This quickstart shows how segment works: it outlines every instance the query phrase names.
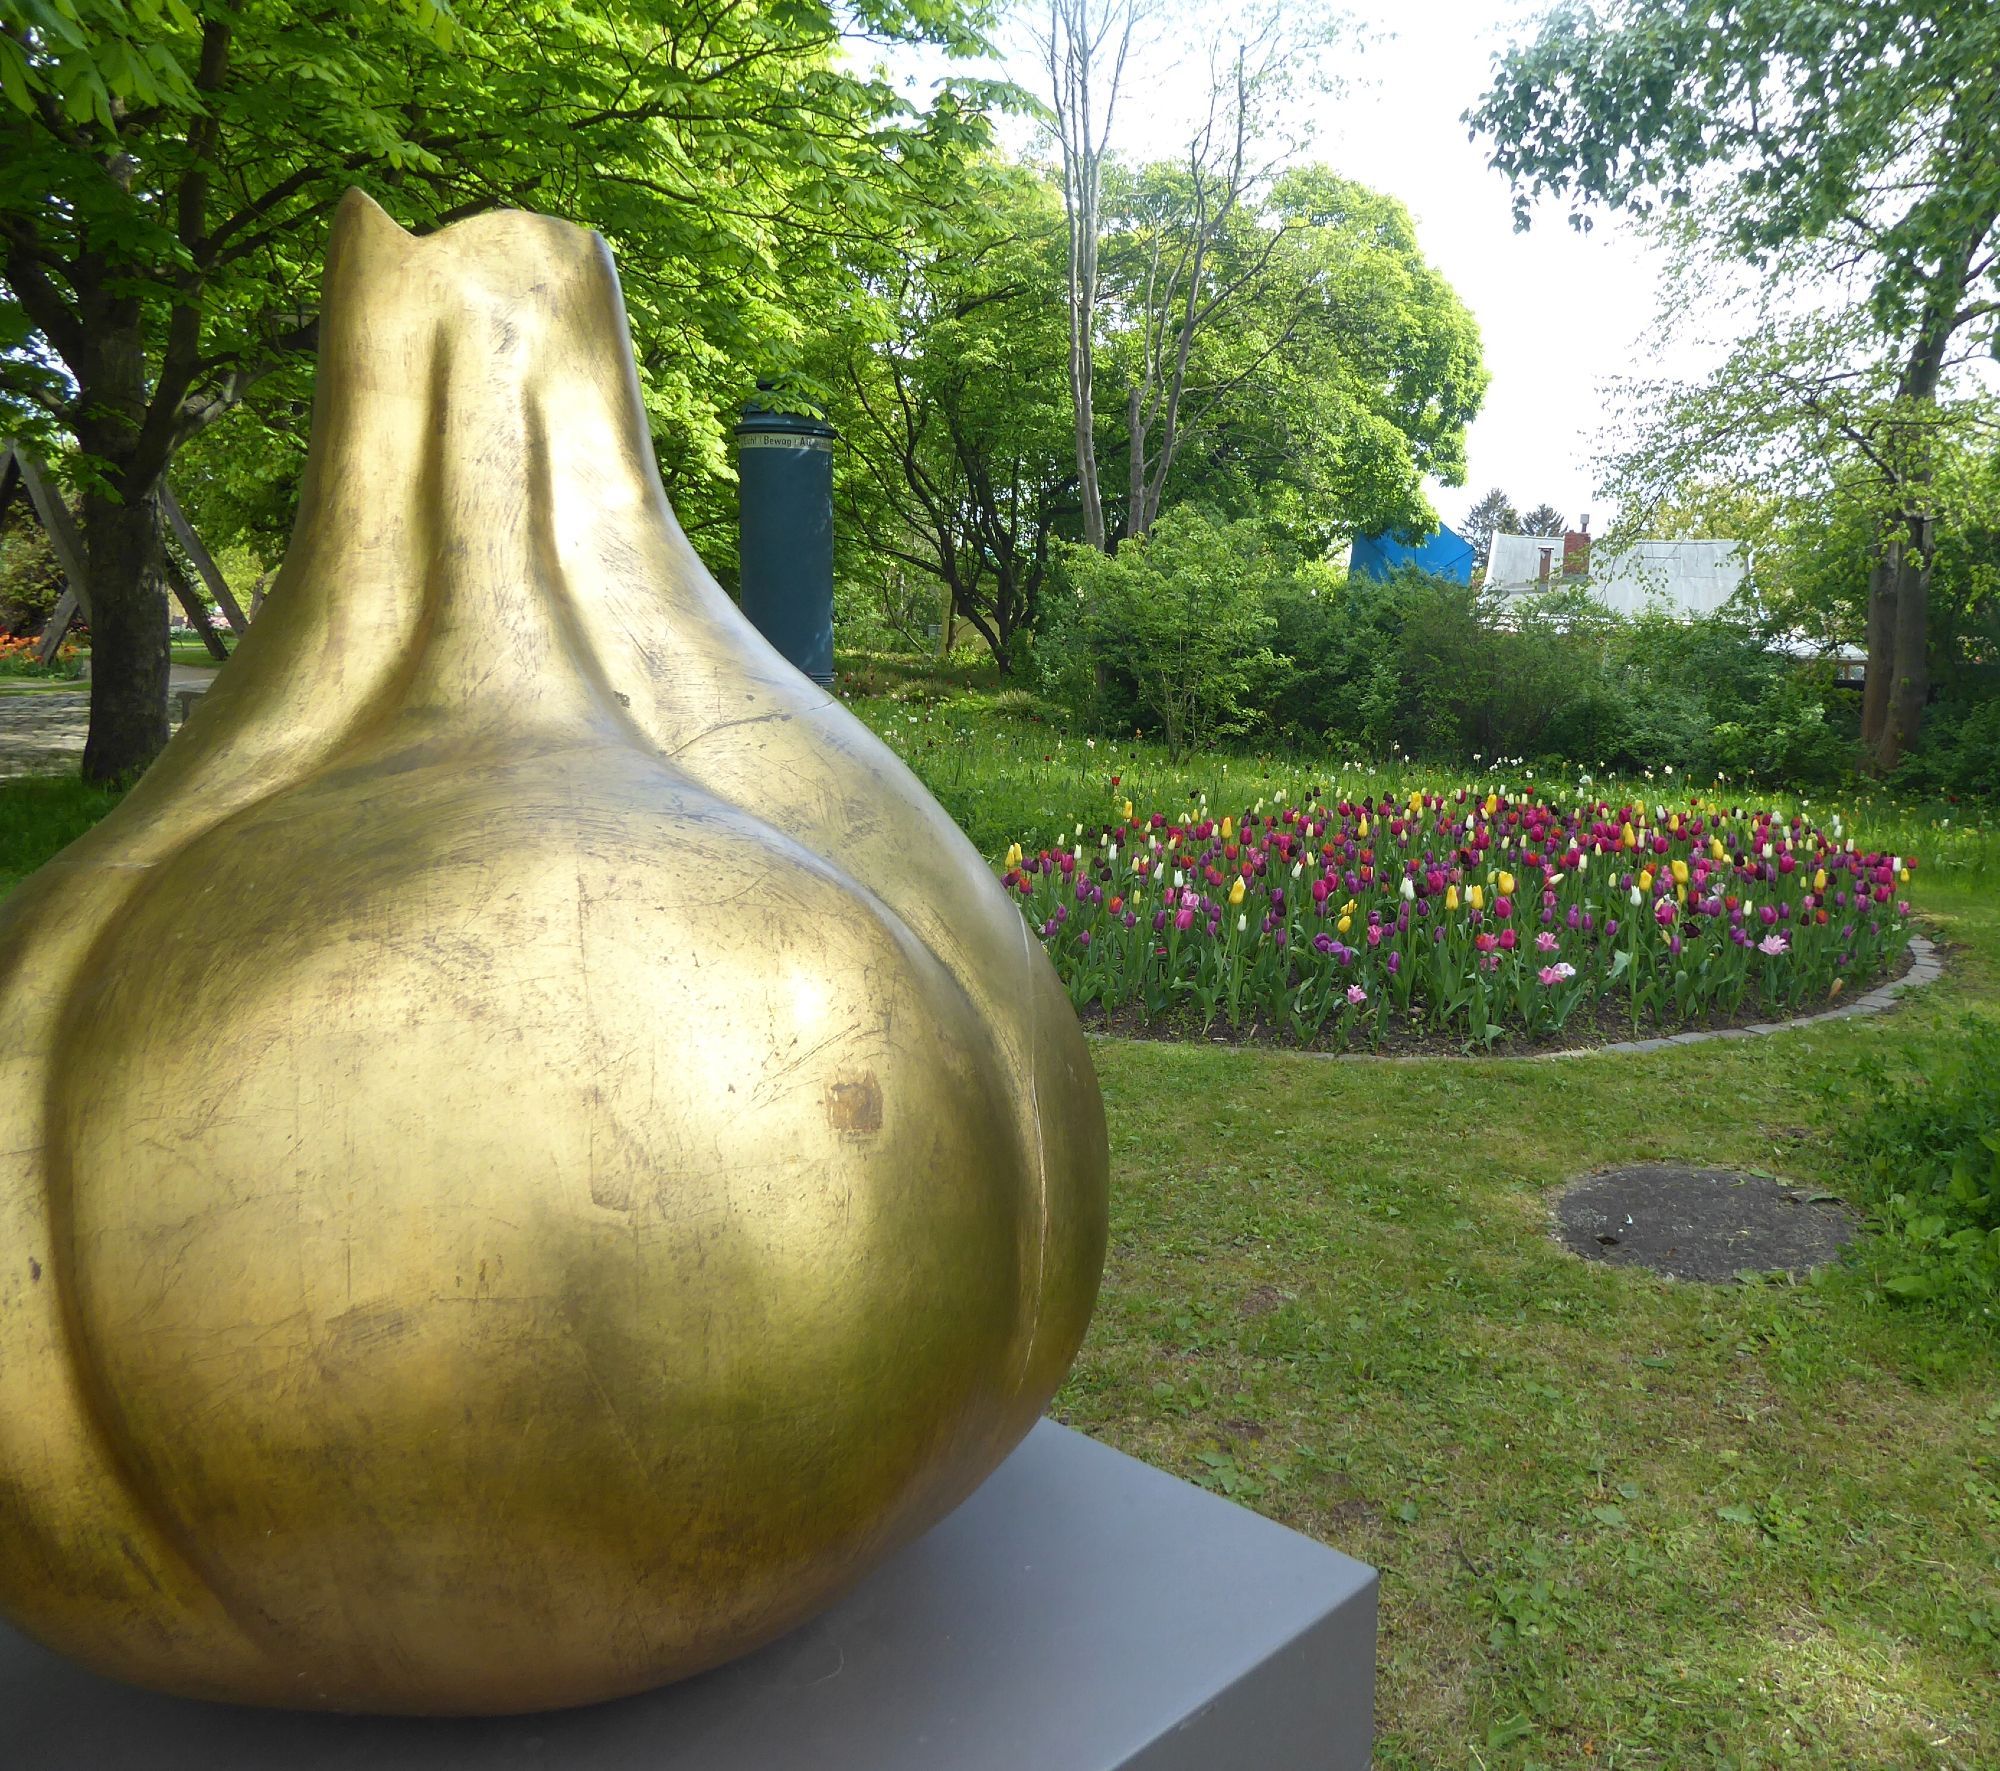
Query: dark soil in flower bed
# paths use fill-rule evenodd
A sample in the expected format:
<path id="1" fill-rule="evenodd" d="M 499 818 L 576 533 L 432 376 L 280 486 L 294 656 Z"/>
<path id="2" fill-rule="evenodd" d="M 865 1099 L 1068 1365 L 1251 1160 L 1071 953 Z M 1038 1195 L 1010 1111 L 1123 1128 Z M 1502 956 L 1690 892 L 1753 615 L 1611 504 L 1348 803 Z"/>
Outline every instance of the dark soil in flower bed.
<path id="1" fill-rule="evenodd" d="M 1735 1015 L 1698 1018 L 1675 1024 L 1641 1020 L 1635 1034 L 1628 1007 L 1616 999 L 1579 1007 L 1557 1036 L 1537 1040 L 1511 1031 L 1480 1047 L 1459 1035 L 1434 1029 L 1396 1026 L 1393 1018 L 1379 1044 L 1345 1044 L 1329 1039 L 1300 1044 L 1260 1018 L 1236 1029 L 1220 1020 L 1205 1030 L 1188 1018 L 1145 1019 L 1135 1006 L 1107 1015 L 1094 1004 L 1078 1012 L 1087 1032 L 1119 1037 L 1181 1043 L 1247 1045 L 1366 1058 L 1431 1057 L 1530 1057 L 1670 1037 L 1677 1034 L 1809 1021 L 1882 985 L 1902 979 L 1914 965 L 1914 950 L 1906 944 L 1892 964 L 1869 975 L 1850 978 L 1839 997 L 1795 1014 L 1767 1013 L 1760 1004 L 1747 1000 Z"/>

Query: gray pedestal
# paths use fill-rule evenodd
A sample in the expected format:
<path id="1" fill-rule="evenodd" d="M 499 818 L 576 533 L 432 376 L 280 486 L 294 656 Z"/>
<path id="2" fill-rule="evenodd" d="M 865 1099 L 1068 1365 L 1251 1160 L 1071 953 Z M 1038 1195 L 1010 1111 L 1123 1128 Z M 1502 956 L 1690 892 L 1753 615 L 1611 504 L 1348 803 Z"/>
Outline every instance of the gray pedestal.
<path id="1" fill-rule="evenodd" d="M 598 1708 L 514 1719 L 431 1722 L 251 1711 L 163 1698 L 99 1680 L 0 1627 L 0 1766 L 39 1771 L 616 1771 L 1343 1771 L 1366 1766 L 1371 1749 L 1376 1575 L 1361 1564 L 1047 1421 L 968 1503 L 819 1619 L 757 1654 L 692 1681 Z"/>

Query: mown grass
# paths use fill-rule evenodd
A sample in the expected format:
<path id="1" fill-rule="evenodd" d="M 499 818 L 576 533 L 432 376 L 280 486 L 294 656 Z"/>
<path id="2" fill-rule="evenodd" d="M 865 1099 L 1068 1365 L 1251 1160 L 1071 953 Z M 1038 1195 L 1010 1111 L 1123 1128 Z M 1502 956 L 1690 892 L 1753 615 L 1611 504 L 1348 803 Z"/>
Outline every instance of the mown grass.
<path id="1" fill-rule="evenodd" d="M 1091 1433 L 1373 1563 L 1383 1572 L 1377 1762 L 1387 1768 L 2000 1766 L 2000 1340 L 1994 1323 L 1888 1302 L 1870 1283 L 1870 1245 L 1810 1284 L 1685 1285 L 1573 1259 L 1549 1235 L 1554 1192 L 1572 1174 L 1653 1158 L 1745 1167 L 1838 1192 L 1851 1176 L 1845 1146 L 1869 1103 L 1857 1072 L 1868 1052 L 1920 1071 L 1967 1040 L 2000 1053 L 2000 849 L 1991 833 L 1908 813 L 1908 849 L 1922 857 L 1917 905 L 1952 957 L 1947 978 L 1888 1016 L 1655 1054 L 1375 1064 L 1243 1048 L 1095 1041 L 1113 1140 L 1113 1235 L 1099 1312 L 1057 1412 Z M 1328 784 L 1330 760 L 1243 752 L 1176 769 L 1148 745 L 1085 746 L 1025 698 L 878 660 L 848 673 L 855 706 L 909 758 L 987 851 L 1097 815 L 1113 795 L 1168 810 L 1205 788 L 1253 797 L 1276 784 Z M 112 803 L 70 783 L 0 782 L 0 888 L 12 882 Z"/>
<path id="2" fill-rule="evenodd" d="M 1869 1283 L 1870 1248 L 1813 1282 L 1700 1287 L 1576 1261 L 1549 1234 L 1554 1195 L 1566 1179 L 1595 1167 L 1660 1158 L 1748 1168 L 1838 1192 L 1850 1179 L 1843 1146 L 1868 1102 L 1855 1070 L 1869 1051 L 1920 1071 L 1958 1041 L 2000 1042 L 2000 837 L 1948 814 L 1846 801 L 1848 827 L 1920 856 L 1919 910 L 1952 951 L 1949 979 L 1890 1016 L 1651 1055 L 1524 1061 L 1340 1062 L 1261 1049 L 1095 1041 L 1113 1136 L 1113 1235 L 1101 1305 L 1058 1411 L 1072 1424 L 1374 1563 L 1383 1571 L 1378 1762 L 1386 1767 L 2000 1766 L 2000 1365 L 1994 1325 L 1888 1303 Z M 1207 790 L 1214 810 L 1343 778 L 1376 793 L 1439 774 L 1380 759 L 1243 751 L 1173 766 L 1150 744 L 1080 742 L 1027 696 L 857 660 L 849 701 L 894 743 L 991 856 L 1013 839 L 1051 843 L 1130 799 L 1171 814 Z M 1664 799 L 1688 787 L 1663 779 L 1618 786 Z M 1722 783 L 1731 799 L 1784 799 L 1750 784 Z"/>
<path id="3" fill-rule="evenodd" d="M 1113 1240 L 1102 1305 L 1059 1409 L 1067 1419 L 1155 1463 L 1228 1492 L 1383 1569 L 1380 1762 L 1387 1766 L 2000 1765 L 2000 1381 L 1992 1328 L 1886 1305 L 1866 1284 L 1867 1256 L 1811 1285 L 1692 1286 L 1574 1260 L 1549 1237 L 1552 1198 L 1564 1179 L 1603 1164 L 1673 1158 L 1758 1170 L 1838 1190 L 1844 1129 L 1868 1106 L 1846 1086 L 1859 1053 L 1886 1045 L 1919 1066 L 1973 1009 L 1988 1039 L 2000 919 L 1969 894 L 1940 894 L 1963 948 L 1951 982 L 1890 1018 L 1648 1056 L 1373 1065 L 1238 1049 L 1097 1043 L 1113 1134 Z"/>

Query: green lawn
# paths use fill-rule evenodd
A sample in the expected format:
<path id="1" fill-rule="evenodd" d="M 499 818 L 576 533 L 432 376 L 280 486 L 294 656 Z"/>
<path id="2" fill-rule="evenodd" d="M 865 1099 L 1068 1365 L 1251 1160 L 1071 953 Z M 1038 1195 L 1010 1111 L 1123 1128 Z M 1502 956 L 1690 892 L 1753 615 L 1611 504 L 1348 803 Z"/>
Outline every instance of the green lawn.
<path id="1" fill-rule="evenodd" d="M 1921 856 L 1919 907 L 1952 952 L 1948 980 L 1890 1017 L 1637 1057 L 1377 1064 L 1240 1048 L 1095 1041 L 1113 1137 L 1113 1240 L 1097 1320 L 1057 1411 L 1074 1425 L 1372 1562 L 1383 1571 L 1378 1762 L 1385 1767 L 2000 1766 L 2000 1359 L 1995 1327 L 1886 1304 L 1857 1269 L 1809 1285 L 1693 1286 L 1575 1261 L 1549 1235 L 1554 1190 L 1594 1166 L 1662 1157 L 1763 1170 L 1837 1191 L 1848 1130 L 1869 1105 L 1854 1072 L 1863 1053 L 1884 1051 L 1915 1068 L 1969 1037 L 2000 1041 L 2000 843 L 1991 832 L 1847 802 L 1848 826 Z M 1049 843 L 1126 799 L 1171 813 L 1206 788 L 1215 811 L 1333 780 L 1380 793 L 1413 772 L 1372 759 L 1242 753 L 1173 766 L 1150 744 L 1085 744 L 1022 695 L 985 692 L 885 661 L 854 661 L 850 704 L 892 740 L 991 856 L 1013 839 Z M 1666 798 L 1686 789 L 1665 780 L 1632 787 Z"/>
<path id="2" fill-rule="evenodd" d="M 1575 1261 L 1549 1238 L 1551 1195 L 1564 1178 L 1601 1164 L 1661 1157 L 1734 1165 L 1837 1188 L 1857 1054 L 1885 1044 L 1918 1065 L 1975 1006 L 1991 1039 L 2000 915 L 1966 890 L 1933 900 L 1937 923 L 1958 947 L 1951 981 L 1892 1018 L 1638 1057 L 1375 1065 L 1239 1050 L 1098 1042 L 1113 1135 L 1113 1239 L 1102 1305 L 1059 1410 L 1071 1422 L 1162 1466 L 1216 1487 L 1382 1568 L 1381 1764 L 2000 1766 L 2000 1371 L 1992 1332 L 1888 1306 L 1845 1271 L 1816 1286 L 1697 1287 Z"/>
<path id="3" fill-rule="evenodd" d="M 1835 1191 L 1847 1180 L 1846 1142 L 1868 1104 L 1857 1066 L 1874 1051 L 1921 1071 L 1970 1040 L 2000 1044 L 2000 849 L 1992 833 L 1899 813 L 1897 844 L 1921 856 L 1918 908 L 1951 951 L 1948 978 L 1890 1016 L 1651 1055 L 1378 1064 L 1249 1049 L 1096 1041 L 1113 1142 L 1113 1237 L 1101 1305 L 1057 1412 L 1093 1434 L 1372 1562 L 1383 1571 L 1378 1763 L 1385 1767 L 2000 1767 L 2000 1340 L 1995 1324 L 1887 1302 L 1867 1281 L 1868 1248 L 1812 1285 L 1689 1286 L 1573 1260 L 1548 1234 L 1554 1189 L 1596 1165 L 1665 1157 L 1759 1169 Z M 1169 810 L 1203 788 L 1238 799 L 1336 779 L 1338 761 L 1242 754 L 1171 766 L 1151 746 L 1082 744 L 1031 702 L 883 661 L 847 661 L 856 709 L 893 739 L 988 852 L 1098 816 L 1122 798 Z M 0 889 L 111 803 L 69 783 L 0 783 Z M 1885 807 L 1847 807 L 1865 841 L 1891 818 Z M 1356 780 L 1401 778 L 1398 770 L 1348 758 Z"/>

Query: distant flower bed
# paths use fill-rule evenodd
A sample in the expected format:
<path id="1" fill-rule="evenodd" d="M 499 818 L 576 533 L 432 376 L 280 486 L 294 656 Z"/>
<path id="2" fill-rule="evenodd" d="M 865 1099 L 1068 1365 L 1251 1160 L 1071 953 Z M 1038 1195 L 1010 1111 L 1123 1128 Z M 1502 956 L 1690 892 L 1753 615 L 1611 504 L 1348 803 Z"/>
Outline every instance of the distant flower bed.
<path id="1" fill-rule="evenodd" d="M 1528 794 L 1459 792 L 1377 800 L 1259 804 L 1235 817 L 1123 816 L 1033 855 L 1012 847 L 1003 876 L 1081 1009 L 1154 1030 L 1265 1036 L 1332 1049 L 1388 1043 L 1538 1041 L 1687 1027 L 1813 1011 L 1881 974 L 1906 945 L 1913 857 L 1863 851 L 1840 828 L 1692 799 L 1682 809 L 1592 801 L 1557 805 Z"/>
<path id="2" fill-rule="evenodd" d="M 37 678 L 74 679 L 81 669 L 78 648 L 67 640 L 60 646 L 54 660 L 45 665 L 40 658 L 40 640 L 32 637 L 0 637 L 0 678 Z"/>

